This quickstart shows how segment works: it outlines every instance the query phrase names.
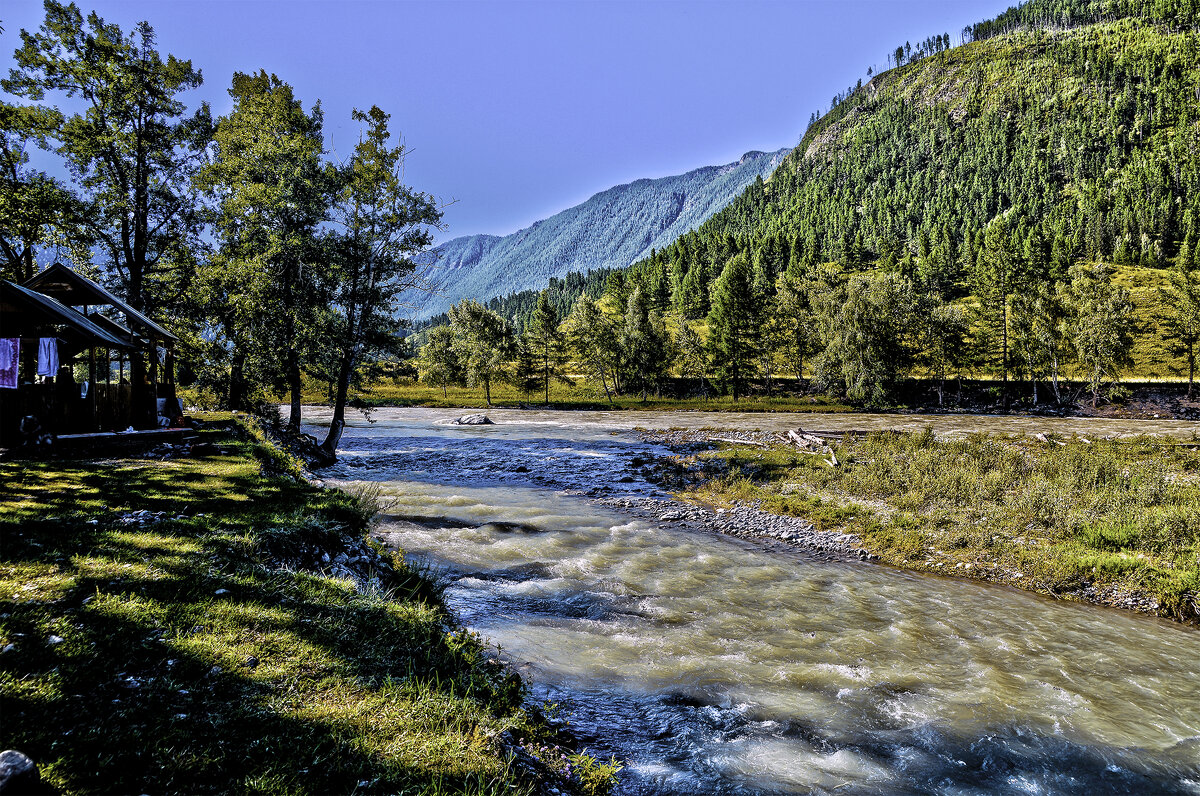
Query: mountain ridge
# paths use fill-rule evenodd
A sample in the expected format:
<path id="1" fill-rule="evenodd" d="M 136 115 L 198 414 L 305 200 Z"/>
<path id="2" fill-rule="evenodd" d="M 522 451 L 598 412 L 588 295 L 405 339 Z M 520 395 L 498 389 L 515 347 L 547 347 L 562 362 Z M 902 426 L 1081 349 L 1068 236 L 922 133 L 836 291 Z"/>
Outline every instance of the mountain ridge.
<path id="1" fill-rule="evenodd" d="M 474 234 L 450 239 L 434 248 L 430 257 L 418 262 L 418 276 L 431 291 L 410 291 L 403 296 L 408 318 L 419 319 L 443 312 L 462 298 L 485 300 L 508 293 L 545 286 L 551 277 L 563 278 L 568 272 L 629 266 L 696 227 L 724 207 L 757 179 L 766 179 L 792 149 L 784 148 L 773 151 L 749 150 L 732 163 L 703 166 L 681 174 L 655 178 L 642 178 L 601 190 L 584 201 L 507 235 Z"/>

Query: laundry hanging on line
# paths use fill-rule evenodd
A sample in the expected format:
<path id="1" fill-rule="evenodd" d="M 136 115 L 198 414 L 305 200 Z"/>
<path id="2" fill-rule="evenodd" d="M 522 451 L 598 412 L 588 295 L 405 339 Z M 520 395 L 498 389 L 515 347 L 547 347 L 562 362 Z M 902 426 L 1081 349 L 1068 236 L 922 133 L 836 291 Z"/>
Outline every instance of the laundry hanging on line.
<path id="1" fill-rule="evenodd" d="M 0 388 L 14 389 L 18 388 L 18 379 L 20 344 L 20 338 L 0 338 Z"/>
<path id="2" fill-rule="evenodd" d="M 37 376 L 56 376 L 59 366 L 58 340 L 54 337 L 39 338 L 37 366 Z"/>

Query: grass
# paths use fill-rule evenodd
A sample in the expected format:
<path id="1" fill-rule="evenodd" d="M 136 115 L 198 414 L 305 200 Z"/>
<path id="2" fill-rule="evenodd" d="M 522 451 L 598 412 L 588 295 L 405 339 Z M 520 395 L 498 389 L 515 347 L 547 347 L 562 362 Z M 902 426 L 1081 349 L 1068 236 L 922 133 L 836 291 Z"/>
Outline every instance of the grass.
<path id="1" fill-rule="evenodd" d="M 735 403 L 730 396 L 714 396 L 706 401 L 701 397 L 678 398 L 649 395 L 644 402 L 640 395 L 614 395 L 611 406 L 599 385 L 592 385 L 582 379 L 573 385 L 555 385 L 551 387 L 549 408 L 569 410 L 627 411 L 672 410 L 753 412 L 758 411 L 789 412 L 850 412 L 852 407 L 826 396 L 802 395 L 748 396 Z M 445 391 L 418 381 L 402 379 L 379 381 L 351 396 L 362 406 L 414 406 L 440 408 L 483 408 L 487 406 L 482 388 L 450 387 Z M 499 407 L 516 407 L 523 404 L 545 406 L 543 393 L 524 395 L 508 384 L 494 384 L 491 391 L 493 405 Z M 303 401 L 317 404 L 331 402 L 324 383 L 308 380 L 305 385 Z"/>
<path id="2" fill-rule="evenodd" d="M 838 468 L 788 446 L 760 449 L 730 447 L 704 455 L 725 461 L 727 467 L 709 469 L 725 473 L 692 489 L 686 496 L 718 505 L 752 500 L 771 512 L 805 517 L 821 528 L 857 533 L 866 547 L 887 562 L 908 568 L 981 577 L 1051 594 L 1092 599 L 1112 595 L 1152 597 L 1160 614 L 1186 622 L 1200 619 L 1200 449 L 1155 438 L 1087 443 L 1079 439 L 1041 441 L 980 435 L 942 441 L 929 432 L 914 435 L 876 434 L 835 444 Z"/>
<path id="3" fill-rule="evenodd" d="M 544 739 L 548 728 L 526 705 L 522 682 L 498 663 L 482 639 L 456 626 L 438 600 L 437 590 L 396 556 L 394 576 L 376 588 L 279 565 L 280 552 L 365 534 L 370 498 L 314 488 L 295 479 L 262 474 L 287 465 L 286 458 L 248 430 L 212 455 L 194 458 L 0 463 L 0 693 L 0 748 L 18 748 L 39 763 L 44 780 L 61 792 L 333 793 L 534 793 L 531 775 L 516 763 L 507 737 Z M 130 522 L 129 512 L 143 510 L 165 513 Z"/>

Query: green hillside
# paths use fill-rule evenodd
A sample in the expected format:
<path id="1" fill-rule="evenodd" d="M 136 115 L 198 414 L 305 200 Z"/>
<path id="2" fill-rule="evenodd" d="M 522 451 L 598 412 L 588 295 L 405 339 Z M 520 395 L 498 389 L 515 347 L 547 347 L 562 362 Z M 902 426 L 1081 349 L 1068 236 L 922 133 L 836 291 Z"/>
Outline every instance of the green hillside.
<path id="1" fill-rule="evenodd" d="M 968 300 L 978 292 L 986 226 L 1003 217 L 1007 248 L 1015 258 L 1010 294 L 1066 280 L 1072 263 L 1101 261 L 1114 264 L 1135 306 L 1135 343 L 1126 374 L 1161 377 L 1186 375 L 1182 358 L 1167 350 L 1162 322 L 1169 314 L 1160 291 L 1185 239 L 1200 237 L 1200 5 L 1188 1 L 1155 3 L 1031 2 L 963 32 L 974 40 L 874 76 L 812 124 L 798 147 L 768 180 L 758 181 L 704 225 L 631 268 L 631 281 L 691 319 L 710 312 L 710 287 L 732 257 L 745 252 L 771 293 L 779 274 L 799 277 L 826 263 L 836 263 L 843 276 L 859 271 L 899 272 L 920 290 L 947 302 Z"/>
<path id="2" fill-rule="evenodd" d="M 758 179 L 710 220 L 623 271 L 594 270 L 489 302 L 489 308 L 525 328 L 540 300 L 571 330 L 577 372 L 595 372 L 615 384 L 657 382 L 672 372 L 737 394 L 781 375 L 813 380 L 824 390 L 860 403 L 888 403 L 906 378 L 926 379 L 942 404 L 947 381 L 971 377 L 997 380 L 996 399 L 1006 406 L 1018 396 L 1009 383 L 1025 381 L 1032 401 L 1068 402 L 1085 393 L 1093 404 L 1124 394 L 1113 386 L 1123 379 L 1189 379 L 1200 347 L 1200 273 L 1195 252 L 1200 235 L 1200 1 L 1159 0 L 1155 2 L 1035 0 L 963 30 L 964 45 L 951 47 L 948 33 L 898 47 L 888 58 L 897 66 L 837 94 L 828 113 L 813 119 L 799 144 L 767 179 Z M 586 307 L 577 300 L 602 296 L 600 316 Z M 663 347 L 651 333 L 657 323 L 670 333 Z M 640 359 L 656 363 L 650 370 L 628 364 Z"/>

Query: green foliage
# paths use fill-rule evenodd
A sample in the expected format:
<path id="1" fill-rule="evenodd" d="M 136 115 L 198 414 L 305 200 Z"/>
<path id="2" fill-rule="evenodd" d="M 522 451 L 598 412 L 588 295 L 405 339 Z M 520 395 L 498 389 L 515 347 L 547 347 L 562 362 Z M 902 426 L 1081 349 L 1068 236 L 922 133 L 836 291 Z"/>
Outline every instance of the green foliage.
<path id="1" fill-rule="evenodd" d="M 78 245 L 87 243 L 80 217 L 84 209 L 73 192 L 59 181 L 43 172 L 30 170 L 27 147 L 33 144 L 47 149 L 50 135 L 62 125 L 62 114 L 54 109 L 37 106 L 20 106 L 0 101 L 0 235 L 0 277 L 21 283 L 35 274 L 35 253 L 37 248 L 54 242 L 57 236 Z"/>
<path id="2" fill-rule="evenodd" d="M 230 369 L 228 406 L 235 409 L 246 409 L 246 397 L 256 387 L 289 388 L 293 402 L 292 427 L 299 428 L 299 397 L 302 350 L 307 355 L 319 339 L 318 317 L 325 307 L 317 289 L 318 262 L 322 259 L 317 240 L 318 226 L 327 216 L 332 186 L 323 169 L 322 115 L 318 105 L 306 112 L 288 84 L 262 71 L 252 75 L 235 72 L 229 92 L 234 104 L 228 115 L 218 119 L 213 139 L 215 158 L 196 174 L 195 186 L 207 191 L 216 201 L 213 223 L 220 244 L 210 261 L 198 273 L 196 325 L 202 325 L 211 308 L 225 345 L 209 350 L 225 354 L 208 362 L 206 366 Z"/>
<path id="3" fill-rule="evenodd" d="M 1169 288 L 1165 291 L 1167 301 L 1172 311 L 1165 324 L 1168 336 L 1174 345 L 1175 351 L 1185 357 L 1188 381 L 1188 398 L 1192 397 L 1194 391 L 1197 355 L 1200 348 L 1200 268 L 1196 268 L 1194 262 L 1194 248 L 1191 233 L 1185 240 L 1171 274 Z"/>
<path id="4" fill-rule="evenodd" d="M 743 254 L 730 259 L 714 284 L 712 294 L 712 307 L 707 318 L 710 331 L 709 345 L 720 379 L 730 385 L 735 403 L 744 391 L 745 382 L 755 372 L 754 360 L 758 350 L 762 322 L 760 297 L 754 291 L 750 266 L 747 256 Z"/>
<path id="5" fill-rule="evenodd" d="M 626 304 L 625 321 L 620 333 L 621 352 L 629 386 L 640 391 L 644 401 L 651 387 L 657 389 L 668 371 L 674 359 L 671 339 L 660 314 L 650 309 L 648 299 L 639 287 L 635 287 Z"/>
<path id="6" fill-rule="evenodd" d="M 537 306 L 525 334 L 525 343 L 537 363 L 539 384 L 545 392 L 545 402 L 549 403 L 551 381 L 555 380 L 568 384 L 572 382 L 563 370 L 568 358 L 565 348 L 566 338 L 560 326 L 559 315 L 544 293 L 539 298 Z"/>
<path id="7" fill-rule="evenodd" d="M 852 277 L 843 290 L 830 297 L 822 317 L 824 337 L 829 341 L 816 366 L 818 380 L 827 388 L 848 396 L 852 401 L 873 404 L 882 402 L 891 387 L 912 366 L 918 338 L 918 299 L 911 283 L 899 274 L 860 274 Z"/>
<path id="8" fill-rule="evenodd" d="M 458 353 L 453 328 L 446 326 L 440 326 L 429 331 L 427 344 L 420 351 L 419 366 L 422 380 L 443 390 L 444 396 L 449 385 L 463 383 L 463 369 Z"/>
<path id="9" fill-rule="evenodd" d="M 1132 309 L 1127 290 L 1113 284 L 1111 270 L 1099 264 L 1094 266 L 1073 265 L 1070 273 L 1071 279 L 1067 295 L 1072 311 L 1072 336 L 1080 364 L 1084 368 L 1093 397 L 1093 407 L 1098 402 L 1101 385 L 1107 380 L 1119 382 L 1120 367 L 1128 363 L 1133 337 L 1130 325 Z"/>
<path id="10" fill-rule="evenodd" d="M 473 300 L 467 298 L 450 309 L 449 317 L 459 360 L 464 369 L 469 386 L 483 385 L 487 404 L 491 406 L 491 385 L 493 380 L 501 376 L 506 362 L 512 356 L 513 336 L 506 322 L 502 317 Z"/>
<path id="11" fill-rule="evenodd" d="M 585 753 L 577 753 L 568 756 L 574 777 L 577 782 L 581 794 L 585 796 L 607 796 L 617 784 L 617 775 L 623 767 L 614 756 L 607 764 Z"/>
<path id="12" fill-rule="evenodd" d="M 15 66 L 0 84 L 8 93 L 41 102 L 49 93 L 78 101 L 85 111 L 45 118 L 53 127 L 44 135 L 57 143 L 57 152 L 65 158 L 89 211 L 79 217 L 106 260 L 107 274 L 122 286 L 127 301 L 136 309 L 155 311 L 169 304 L 176 292 L 178 275 L 172 270 L 181 253 L 196 246 L 200 221 L 191 183 L 211 135 L 211 122 L 206 104 L 188 118 L 178 95 L 202 84 L 201 75 L 189 61 L 159 55 L 152 26 L 143 21 L 129 35 L 92 12 L 85 21 L 76 5 L 47 0 L 45 21 L 37 32 L 21 31 L 22 46 L 14 53 Z"/>
<path id="13" fill-rule="evenodd" d="M 861 439 L 848 438 L 833 446 L 840 466 L 831 468 L 791 448 L 728 448 L 713 454 L 728 461 L 730 476 L 701 485 L 694 496 L 708 502 L 755 501 L 768 510 L 811 518 L 822 528 L 855 533 L 886 562 L 950 574 L 965 573 L 1054 594 L 1077 594 L 1091 587 L 1153 596 L 1164 616 L 1193 621 L 1200 619 L 1200 491 L 1200 450 L 1155 437 L 1120 441 L 1006 439 L 984 434 L 940 440 L 929 429 L 920 434 L 873 434 Z"/>

